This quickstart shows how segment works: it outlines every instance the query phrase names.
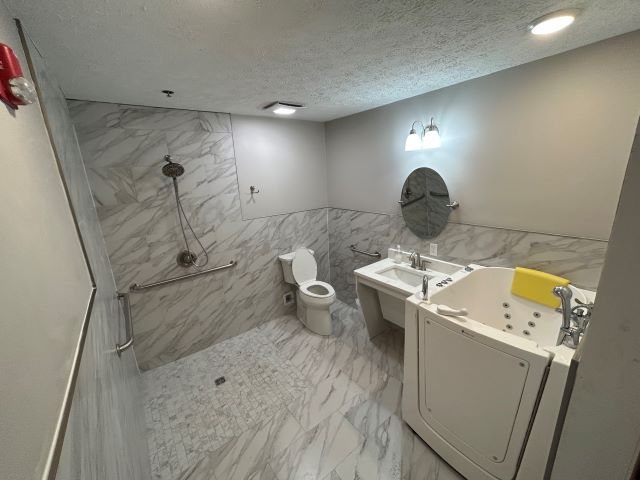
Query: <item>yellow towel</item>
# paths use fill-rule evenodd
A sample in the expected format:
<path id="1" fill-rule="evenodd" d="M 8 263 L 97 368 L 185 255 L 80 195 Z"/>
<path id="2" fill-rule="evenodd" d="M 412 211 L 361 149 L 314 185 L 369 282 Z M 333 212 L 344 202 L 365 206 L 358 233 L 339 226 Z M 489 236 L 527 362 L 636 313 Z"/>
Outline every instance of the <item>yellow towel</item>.
<path id="1" fill-rule="evenodd" d="M 557 286 L 566 286 L 570 283 L 567 279 L 543 272 L 527 268 L 517 267 L 514 273 L 511 292 L 515 295 L 519 296 L 531 301 L 539 303 L 552 308 L 558 308 L 561 303 L 559 298 L 553 294 L 552 289 Z"/>

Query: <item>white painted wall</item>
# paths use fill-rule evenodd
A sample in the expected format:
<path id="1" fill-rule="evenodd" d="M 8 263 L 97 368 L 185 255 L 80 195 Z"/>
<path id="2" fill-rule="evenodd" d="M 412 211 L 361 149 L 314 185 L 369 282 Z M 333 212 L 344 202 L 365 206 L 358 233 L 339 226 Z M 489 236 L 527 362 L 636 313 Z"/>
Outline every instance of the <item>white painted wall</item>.
<path id="1" fill-rule="evenodd" d="M 5 177 L 0 189 L 0 315 L 0 477 L 7 480 L 39 479 L 43 475 L 59 418 L 80 333 L 80 328 L 87 309 L 92 285 L 39 106 L 35 105 L 22 107 L 14 114 L 0 103 L 0 160 Z M 28 76 L 28 68 L 13 19 L 0 1 L 0 42 L 10 45 L 22 63 L 23 70 Z"/>
<path id="2" fill-rule="evenodd" d="M 551 479 L 561 480 L 571 478 L 586 480 L 625 480 L 631 478 L 640 452 L 640 340 L 640 326 L 637 310 L 634 306 L 640 272 L 640 222 L 640 124 L 628 165 L 599 287 L 589 331 L 579 350 L 580 360 Z"/>
<path id="3" fill-rule="evenodd" d="M 323 123 L 248 116 L 232 115 L 233 136 L 243 218 L 248 219 L 324 207 L 327 207 L 327 170 L 325 152 L 325 131 Z M 261 191 L 252 198 L 248 191 L 252 184 Z"/>
<path id="4" fill-rule="evenodd" d="M 397 202 L 404 179 L 413 169 L 423 166 L 434 168 L 444 177 L 453 199 L 461 202 L 461 208 L 451 215 L 451 221 L 608 240 L 640 105 L 640 30 L 582 48 L 331 122 L 326 124 L 329 206 L 380 213 L 399 213 Z M 404 142 L 413 120 L 427 121 L 433 115 L 442 135 L 443 147 L 437 150 L 404 153 Z"/>

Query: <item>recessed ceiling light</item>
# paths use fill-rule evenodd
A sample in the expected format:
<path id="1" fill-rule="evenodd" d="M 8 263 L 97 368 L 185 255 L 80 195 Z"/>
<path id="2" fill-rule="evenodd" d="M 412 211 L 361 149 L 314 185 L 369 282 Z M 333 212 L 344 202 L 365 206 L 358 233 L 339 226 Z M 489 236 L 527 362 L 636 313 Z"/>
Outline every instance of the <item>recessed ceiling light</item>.
<path id="1" fill-rule="evenodd" d="M 545 35 L 557 32 L 571 25 L 575 19 L 577 11 L 562 10 L 545 15 L 533 21 L 528 27 L 530 32 L 535 35 Z"/>
<path id="2" fill-rule="evenodd" d="M 296 109 L 291 107 L 285 106 L 280 106 L 278 107 L 273 109 L 273 113 L 280 115 L 291 115 L 295 113 Z"/>
<path id="3" fill-rule="evenodd" d="M 299 104 L 279 102 L 274 102 L 263 108 L 266 110 L 270 110 L 274 114 L 286 116 L 294 114 L 298 109 L 305 108 L 303 105 Z"/>

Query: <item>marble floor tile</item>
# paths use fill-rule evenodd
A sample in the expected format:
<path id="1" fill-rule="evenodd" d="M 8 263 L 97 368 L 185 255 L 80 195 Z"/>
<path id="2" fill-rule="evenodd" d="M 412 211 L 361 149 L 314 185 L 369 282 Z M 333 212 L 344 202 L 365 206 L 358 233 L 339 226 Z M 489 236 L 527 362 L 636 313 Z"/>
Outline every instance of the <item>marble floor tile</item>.
<path id="1" fill-rule="evenodd" d="M 363 402 L 348 409 L 344 408 L 340 410 L 353 426 L 365 437 L 374 435 L 379 426 L 390 418 L 395 413 L 387 408 L 380 402 L 373 398 L 369 398 Z"/>
<path id="2" fill-rule="evenodd" d="M 333 335 L 327 336 L 322 336 L 309 331 L 296 317 L 295 322 L 286 325 L 274 331 L 271 337 L 276 348 L 289 360 L 294 364 L 299 365 L 304 362 L 306 358 L 326 349 L 331 347 L 335 343 L 336 339 Z"/>
<path id="3" fill-rule="evenodd" d="M 283 360 L 273 346 L 263 342 L 259 331 L 255 329 L 215 345 L 190 356 L 146 372 L 143 377 L 145 385 L 145 411 L 154 478 L 171 480 L 204 455 L 222 446 L 230 440 L 241 435 L 252 427 L 279 412 L 286 412 L 286 406 L 305 393 L 312 386 L 293 365 Z M 227 382 L 217 386 L 215 380 L 223 376 Z"/>
<path id="4" fill-rule="evenodd" d="M 267 479 L 272 472 L 267 462 L 288 447 L 296 436 L 302 433 L 302 428 L 289 412 L 282 410 L 256 427 L 250 429 L 207 456 L 193 472 L 204 478 L 205 472 L 212 478 L 230 480 Z"/>
<path id="5" fill-rule="evenodd" d="M 376 390 L 372 393 L 372 397 L 386 408 L 395 414 L 400 415 L 401 411 L 403 384 L 401 381 L 394 377 L 388 376 L 384 381 L 377 386 Z"/>
<path id="6" fill-rule="evenodd" d="M 292 316 L 288 316 L 286 317 L 279 318 L 263 323 L 258 327 L 264 339 L 274 345 L 276 345 L 301 331 L 304 327 L 296 317 Z"/>
<path id="7" fill-rule="evenodd" d="M 390 416 L 366 437 L 364 441 L 336 468 L 336 472 L 341 480 L 357 480 L 361 479 L 374 480 L 401 480 L 402 468 L 402 420 L 395 416 Z"/>
<path id="8" fill-rule="evenodd" d="M 390 418 L 396 416 L 400 418 L 402 389 L 402 383 L 393 377 L 387 376 L 384 381 L 377 385 L 375 389 L 368 391 L 368 398 L 361 403 L 353 406 L 349 408 L 345 407 L 340 410 L 355 428 L 366 438 L 375 435 L 378 428 Z"/>
<path id="9" fill-rule="evenodd" d="M 403 381 L 404 339 L 404 331 L 398 327 L 392 326 L 385 332 L 370 340 L 365 330 L 358 329 L 356 334 L 348 336 L 343 340 L 354 346 L 361 355 L 369 360 L 386 373 L 393 376 L 399 380 Z M 362 320 L 357 319 L 353 322 L 359 322 Z"/>
<path id="10" fill-rule="evenodd" d="M 336 341 L 331 337 L 325 337 L 314 333 L 303 327 L 296 330 L 286 337 L 276 341 L 275 346 L 279 349 L 283 356 L 296 365 L 300 365 L 305 363 L 309 357 L 315 355 L 317 352 L 326 348 Z"/>
<path id="11" fill-rule="evenodd" d="M 332 470 L 344 460 L 362 441 L 362 437 L 340 413 L 336 412 L 310 430 L 303 433 L 294 439 L 289 447 L 272 459 L 270 463 L 279 480 L 320 480 L 331 474 Z"/>
<path id="12" fill-rule="evenodd" d="M 333 336 L 323 337 L 308 331 L 294 316 L 283 316 L 199 352 L 145 373 L 145 409 L 154 480 L 430 480 L 460 480 L 460 476 L 437 456 L 401 419 L 402 371 L 403 331 L 392 328 L 372 341 L 368 339 L 361 313 L 357 309 L 337 301 L 332 308 Z M 215 378 L 226 377 L 225 384 L 215 386 Z"/>
<path id="13" fill-rule="evenodd" d="M 359 480 L 363 479 L 372 480 L 464 480 L 464 478 L 453 469 L 436 454 L 396 415 L 391 415 L 371 433 L 365 436 L 364 440 L 333 472 L 334 476 L 329 480 Z"/>
<path id="14" fill-rule="evenodd" d="M 312 384 L 317 384 L 327 378 L 334 377 L 340 372 L 344 372 L 353 380 L 354 380 L 349 373 L 353 362 L 357 361 L 358 355 L 356 351 L 351 347 L 339 341 L 333 341 L 319 345 L 306 356 L 297 355 L 291 360 L 300 370 Z"/>
<path id="15" fill-rule="evenodd" d="M 377 389 L 379 385 L 385 382 L 389 375 L 381 368 L 363 355 L 357 354 L 353 357 L 352 361 L 344 366 L 343 371 L 354 381 L 360 386 L 367 391 L 372 391 Z"/>
<path id="16" fill-rule="evenodd" d="M 401 480 L 464 480 L 464 478 L 436 454 L 406 423 L 401 422 L 402 436 L 401 443 L 402 447 L 402 475 Z"/>
<path id="17" fill-rule="evenodd" d="M 287 407 L 292 414 L 300 423 L 305 430 L 310 430 L 338 410 L 345 410 L 362 402 L 366 396 L 366 392 L 356 384 L 350 380 L 348 376 L 339 371 L 336 376 L 327 378 L 306 391 L 304 395 L 300 397 Z"/>

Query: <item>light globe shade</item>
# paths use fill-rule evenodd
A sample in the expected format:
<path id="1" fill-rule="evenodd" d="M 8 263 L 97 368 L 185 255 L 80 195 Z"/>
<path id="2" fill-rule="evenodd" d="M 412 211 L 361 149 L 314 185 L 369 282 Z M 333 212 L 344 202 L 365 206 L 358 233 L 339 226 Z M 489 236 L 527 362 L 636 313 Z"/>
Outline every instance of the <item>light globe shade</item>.
<path id="1" fill-rule="evenodd" d="M 548 35 L 559 31 L 571 25 L 575 19 L 576 13 L 573 11 L 559 11 L 561 12 L 556 12 L 546 15 L 535 20 L 529 25 L 530 32 L 535 35 Z"/>
<path id="2" fill-rule="evenodd" d="M 285 106 L 280 106 L 274 109 L 273 108 L 273 113 L 279 115 L 291 115 L 295 113 L 296 109 L 291 107 Z"/>
<path id="3" fill-rule="evenodd" d="M 422 144 L 420 136 L 416 132 L 413 128 L 410 133 L 407 137 L 405 144 L 405 151 L 416 151 L 422 149 Z"/>
<path id="4" fill-rule="evenodd" d="M 438 130 L 435 129 L 431 130 L 426 130 L 422 143 L 422 148 L 427 149 L 439 148 L 441 145 L 441 138 Z"/>

